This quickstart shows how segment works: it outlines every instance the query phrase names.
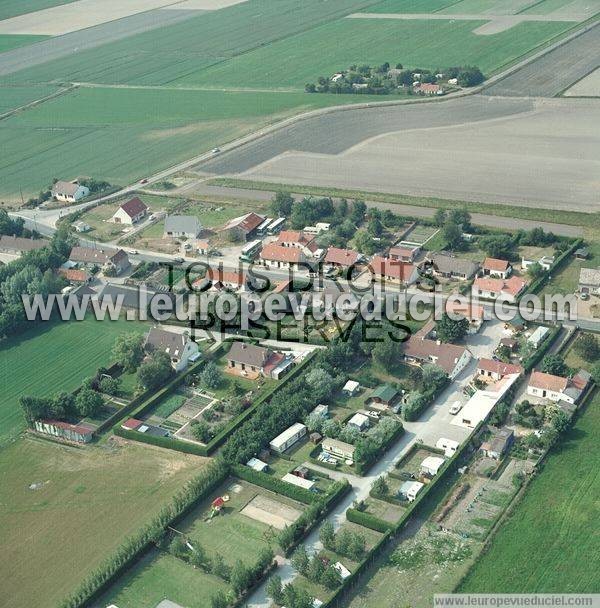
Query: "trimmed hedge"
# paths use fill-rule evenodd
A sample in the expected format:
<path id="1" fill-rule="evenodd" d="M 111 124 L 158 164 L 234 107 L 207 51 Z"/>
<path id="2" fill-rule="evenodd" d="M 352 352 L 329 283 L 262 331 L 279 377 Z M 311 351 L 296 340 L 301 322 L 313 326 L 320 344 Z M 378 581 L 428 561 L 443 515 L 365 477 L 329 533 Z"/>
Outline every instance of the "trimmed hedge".
<path id="1" fill-rule="evenodd" d="M 145 433 L 141 433 L 135 430 L 125 429 L 119 426 L 113 429 L 115 435 L 128 439 L 177 451 L 202 456 L 209 456 L 205 446 L 168 437 L 153 436 Z"/>
<path id="2" fill-rule="evenodd" d="M 394 530 L 394 524 L 385 521 L 373 515 L 358 510 L 353 508 L 351 508 L 346 511 L 346 517 L 348 521 L 358 524 L 375 531 L 383 533 Z"/>
<path id="3" fill-rule="evenodd" d="M 265 473 L 256 471 L 244 465 L 237 464 L 232 467 L 234 474 L 243 480 L 254 484 L 276 493 L 283 495 L 291 499 L 307 504 L 311 504 L 317 501 L 318 496 L 313 492 L 289 483 Z"/>

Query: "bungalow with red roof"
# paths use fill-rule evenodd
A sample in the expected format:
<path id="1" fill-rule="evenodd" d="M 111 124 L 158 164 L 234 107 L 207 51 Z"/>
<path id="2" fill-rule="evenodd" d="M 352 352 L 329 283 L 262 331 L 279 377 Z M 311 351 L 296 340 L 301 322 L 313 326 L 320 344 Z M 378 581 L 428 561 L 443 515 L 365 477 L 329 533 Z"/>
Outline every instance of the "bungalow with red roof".
<path id="1" fill-rule="evenodd" d="M 112 222 L 124 224 L 132 225 L 142 219 L 148 213 L 148 208 L 146 204 L 137 197 L 135 197 L 121 205 L 112 217 Z"/>
<path id="2" fill-rule="evenodd" d="M 225 289 L 235 291 L 245 291 L 248 286 L 248 274 L 242 271 L 227 271 L 222 268 L 210 267 L 205 277 L 197 279 L 193 284 L 196 289 L 209 288 L 217 290 L 221 290 Z"/>
<path id="3" fill-rule="evenodd" d="M 484 275 L 497 278 L 507 279 L 512 271 L 512 267 L 509 261 L 488 257 L 483 261 L 482 270 Z"/>
<path id="4" fill-rule="evenodd" d="M 418 276 L 418 271 L 415 265 L 379 256 L 374 256 L 371 261 L 370 266 L 376 279 L 381 280 L 394 281 L 398 281 L 406 285 L 410 285 L 414 283 Z"/>
<path id="5" fill-rule="evenodd" d="M 324 261 L 325 264 L 338 268 L 342 268 L 347 269 L 357 264 L 362 259 L 362 255 L 356 251 L 352 250 L 333 247 L 329 247 L 327 251 Z"/>
<path id="6" fill-rule="evenodd" d="M 591 380 L 590 374 L 584 370 L 580 370 L 573 377 L 567 378 L 537 371 L 533 371 L 528 382 L 527 390 L 527 394 L 536 397 L 547 399 L 554 402 L 564 401 L 571 404 L 577 403 L 590 384 Z"/>
<path id="7" fill-rule="evenodd" d="M 500 380 L 506 376 L 512 374 L 522 374 L 524 370 L 521 365 L 512 364 L 485 358 L 481 358 L 478 363 L 476 372 L 477 376 L 496 381 Z"/>
<path id="8" fill-rule="evenodd" d="M 285 246 L 276 242 L 265 245 L 259 255 L 260 263 L 270 268 L 288 268 L 297 265 L 307 263 L 307 257 L 300 248 L 289 246 Z"/>
<path id="9" fill-rule="evenodd" d="M 515 302 L 517 298 L 526 287 L 527 282 L 517 276 L 513 276 L 508 279 L 485 277 L 479 277 L 475 279 L 472 288 L 472 295 L 475 297 L 494 299 L 501 297 L 505 298 L 507 302 Z"/>
<path id="10" fill-rule="evenodd" d="M 80 283 L 82 284 L 90 282 L 91 277 L 90 273 L 86 269 L 68 268 L 60 268 L 57 273 L 66 280 L 72 283 Z"/>

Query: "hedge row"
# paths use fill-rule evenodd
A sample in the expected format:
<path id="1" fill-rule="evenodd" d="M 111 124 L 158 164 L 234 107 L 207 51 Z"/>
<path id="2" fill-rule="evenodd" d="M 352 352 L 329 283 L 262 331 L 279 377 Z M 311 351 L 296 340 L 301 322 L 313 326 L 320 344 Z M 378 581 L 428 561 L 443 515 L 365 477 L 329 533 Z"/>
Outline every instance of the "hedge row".
<path id="1" fill-rule="evenodd" d="M 375 516 L 353 508 L 351 508 L 346 511 L 346 517 L 348 521 L 358 524 L 375 531 L 383 533 L 394 530 L 395 526 L 391 523 L 383 520 Z"/>
<path id="2" fill-rule="evenodd" d="M 113 429 L 114 434 L 127 439 L 178 451 L 183 453 L 187 453 L 202 456 L 208 456 L 208 452 L 205 446 L 168 437 L 153 436 L 146 433 L 141 433 L 135 430 L 125 429 L 120 426 L 118 426 Z"/>
<path id="3" fill-rule="evenodd" d="M 272 476 L 265 473 L 256 471 L 248 466 L 236 464 L 232 469 L 235 475 L 246 481 L 271 491 L 285 496 L 291 499 L 307 504 L 313 504 L 317 499 L 317 495 L 310 491 L 294 485 Z"/>
<path id="4" fill-rule="evenodd" d="M 561 326 L 556 326 L 551 329 L 550 334 L 532 355 L 523 361 L 522 365 L 526 373 L 530 371 L 539 363 L 556 339 L 561 330 Z"/>
<path id="5" fill-rule="evenodd" d="M 427 388 L 422 394 L 422 398 L 417 408 L 409 412 L 407 417 L 404 407 L 402 412 L 404 420 L 408 421 L 408 422 L 417 420 L 421 415 L 441 393 L 446 388 L 450 382 L 448 378 L 446 382 L 438 387 Z"/>

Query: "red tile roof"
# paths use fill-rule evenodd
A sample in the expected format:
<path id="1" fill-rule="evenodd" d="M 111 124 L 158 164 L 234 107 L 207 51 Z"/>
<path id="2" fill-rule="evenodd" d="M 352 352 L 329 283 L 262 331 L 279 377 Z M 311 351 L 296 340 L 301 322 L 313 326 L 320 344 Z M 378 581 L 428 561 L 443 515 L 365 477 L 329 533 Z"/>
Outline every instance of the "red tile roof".
<path id="1" fill-rule="evenodd" d="M 489 257 L 484 260 L 482 268 L 486 270 L 498 272 L 506 272 L 511 264 L 508 261 Z"/>
<path id="2" fill-rule="evenodd" d="M 132 218 L 138 215 L 143 212 L 147 211 L 148 208 L 146 204 L 137 197 L 135 197 L 119 206 L 123 211 Z"/>
<path id="3" fill-rule="evenodd" d="M 523 368 L 519 365 L 507 363 L 490 359 L 483 358 L 479 360 L 477 369 L 497 374 L 503 377 L 510 374 L 520 374 L 523 372 Z"/>
<path id="4" fill-rule="evenodd" d="M 412 264 L 403 262 L 396 260 L 392 260 L 378 256 L 374 256 L 371 262 L 371 266 L 375 275 L 378 276 L 390 277 L 398 279 L 402 281 L 408 281 L 413 274 L 416 267 Z"/>
<path id="5" fill-rule="evenodd" d="M 440 86 L 436 84 L 428 83 L 424 83 L 419 85 L 416 89 L 417 91 L 421 91 L 427 93 L 436 93 L 440 90 Z"/>
<path id="6" fill-rule="evenodd" d="M 313 236 L 307 234 L 302 231 L 284 230 L 278 236 L 277 243 L 282 244 L 288 243 L 288 244 L 305 247 L 314 252 L 318 247 Z"/>
<path id="7" fill-rule="evenodd" d="M 121 426 L 126 429 L 132 430 L 136 430 L 140 425 L 141 427 L 142 421 L 137 419 L 131 418 L 129 418 L 129 419 L 124 422 L 123 422 Z"/>
<path id="8" fill-rule="evenodd" d="M 61 268 L 57 271 L 62 277 L 69 281 L 75 282 L 79 282 L 83 283 L 89 280 L 90 274 L 86 270 L 78 269 L 73 269 Z"/>
<path id="9" fill-rule="evenodd" d="M 476 278 L 473 284 L 473 288 L 480 291 L 493 292 L 497 294 L 502 293 L 508 294 L 514 296 L 518 295 L 526 286 L 527 282 L 517 276 L 513 276 L 508 279 L 483 277 Z"/>
<path id="10" fill-rule="evenodd" d="M 208 271 L 207 276 L 212 282 L 231 283 L 236 284 L 241 286 L 245 284 L 246 280 L 246 273 L 239 271 L 227 271 L 220 268 L 215 268 L 211 267 Z M 199 279 L 201 282 L 203 279 Z"/>
<path id="11" fill-rule="evenodd" d="M 446 312 L 464 316 L 469 319 L 482 320 L 484 315 L 484 307 L 470 302 L 460 302 L 456 300 L 448 300 L 446 303 Z"/>
<path id="12" fill-rule="evenodd" d="M 301 249 L 294 247 L 287 247 L 275 243 L 271 243 L 265 246 L 264 246 L 260 254 L 260 258 L 264 260 L 293 263 L 298 263 L 302 261 L 304 257 Z"/>
<path id="13" fill-rule="evenodd" d="M 533 371 L 531 375 L 528 385 L 535 388 L 557 392 L 561 392 L 565 390 L 568 384 L 568 379 L 563 377 L 558 376 L 537 371 Z"/>
<path id="14" fill-rule="evenodd" d="M 266 218 L 253 212 L 247 214 L 230 220 L 223 228 L 225 230 L 237 227 L 247 233 L 251 232 L 257 228 Z"/>
<path id="15" fill-rule="evenodd" d="M 336 264 L 349 267 L 357 263 L 360 256 L 360 254 L 353 250 L 343 249 L 334 247 L 330 247 L 327 251 L 324 262 L 328 264 Z"/>

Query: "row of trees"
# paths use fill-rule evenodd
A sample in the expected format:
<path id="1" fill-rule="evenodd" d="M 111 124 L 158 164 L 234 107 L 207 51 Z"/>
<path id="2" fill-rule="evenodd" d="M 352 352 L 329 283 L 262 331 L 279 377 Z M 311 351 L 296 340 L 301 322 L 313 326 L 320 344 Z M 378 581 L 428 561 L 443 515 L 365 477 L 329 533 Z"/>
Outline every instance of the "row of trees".
<path id="1" fill-rule="evenodd" d="M 51 397 L 22 396 L 19 401 L 26 419 L 31 426 L 35 420 L 46 419 L 65 421 L 83 417 L 94 417 L 102 409 L 104 402 L 101 395 L 88 386 L 84 386 L 76 395 L 71 393 L 61 392 Z"/>

